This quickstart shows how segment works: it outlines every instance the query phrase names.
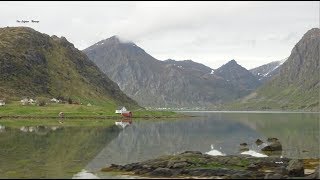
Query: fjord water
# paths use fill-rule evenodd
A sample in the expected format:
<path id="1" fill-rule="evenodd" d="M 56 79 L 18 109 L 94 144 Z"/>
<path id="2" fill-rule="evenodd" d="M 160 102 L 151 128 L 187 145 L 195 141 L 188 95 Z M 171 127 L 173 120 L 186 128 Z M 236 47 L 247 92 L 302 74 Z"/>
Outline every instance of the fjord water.
<path id="1" fill-rule="evenodd" d="M 3 128 L 0 132 L 0 178 L 77 178 L 86 177 L 91 178 L 98 177 L 107 178 L 111 175 L 98 172 L 101 168 L 111 164 L 125 164 L 149 159 L 168 154 L 174 154 L 189 150 L 194 150 L 206 153 L 213 149 L 227 155 L 234 154 L 239 154 L 239 143 L 248 143 L 249 149 L 259 152 L 260 148 L 253 142 L 258 138 L 264 141 L 269 137 L 275 137 L 279 139 L 283 147 L 282 156 L 292 158 L 320 158 L 319 151 L 319 113 L 313 113 L 243 112 L 184 112 L 184 114 L 198 116 L 190 118 L 157 120 L 152 119 L 140 120 L 133 119 L 133 123 L 123 129 L 115 126 L 109 127 L 73 127 L 53 128 L 46 127 L 32 131 L 23 131 L 18 128 Z M 84 171 L 94 172 L 90 175 Z"/>

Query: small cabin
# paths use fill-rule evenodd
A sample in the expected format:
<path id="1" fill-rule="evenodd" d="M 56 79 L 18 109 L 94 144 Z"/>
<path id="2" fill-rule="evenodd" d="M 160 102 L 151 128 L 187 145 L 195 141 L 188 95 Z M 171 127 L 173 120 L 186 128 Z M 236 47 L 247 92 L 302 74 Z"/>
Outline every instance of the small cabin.
<path id="1" fill-rule="evenodd" d="M 126 112 L 127 110 L 124 106 L 120 106 L 116 109 L 115 113 L 118 114 L 122 114 L 122 112 Z"/>
<path id="2" fill-rule="evenodd" d="M 4 106 L 5 105 L 5 101 L 4 100 L 0 100 L 0 106 Z"/>
<path id="3" fill-rule="evenodd" d="M 120 114 L 124 117 L 128 117 L 131 118 L 132 116 L 132 112 L 130 111 L 124 111 Z"/>

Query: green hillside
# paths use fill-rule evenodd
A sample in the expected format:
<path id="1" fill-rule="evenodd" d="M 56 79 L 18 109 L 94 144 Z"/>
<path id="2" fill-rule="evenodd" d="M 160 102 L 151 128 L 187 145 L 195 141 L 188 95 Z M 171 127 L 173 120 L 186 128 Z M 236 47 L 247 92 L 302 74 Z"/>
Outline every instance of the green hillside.
<path id="1" fill-rule="evenodd" d="M 98 69 L 96 65 L 88 59 L 86 55 L 77 49 L 63 37 L 59 38 L 55 36 L 50 36 L 36 31 L 30 28 L 24 27 L 8 27 L 0 29 L 0 99 L 19 100 L 24 97 L 34 98 L 41 97 L 46 97 L 50 98 L 57 97 L 71 98 L 84 103 L 93 103 L 114 107 L 118 105 L 123 105 L 133 108 L 139 107 L 136 102 L 125 95 L 119 88 L 117 84 L 112 81 Z"/>

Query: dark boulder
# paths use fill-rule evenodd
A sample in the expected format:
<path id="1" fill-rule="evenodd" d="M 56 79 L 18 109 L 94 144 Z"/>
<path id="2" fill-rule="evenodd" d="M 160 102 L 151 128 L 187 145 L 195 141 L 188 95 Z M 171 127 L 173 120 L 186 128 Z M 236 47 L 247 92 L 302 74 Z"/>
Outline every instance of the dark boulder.
<path id="1" fill-rule="evenodd" d="M 267 141 L 269 142 L 273 142 L 280 141 L 276 138 L 268 138 Z"/>
<path id="2" fill-rule="evenodd" d="M 203 154 L 199 151 L 186 151 L 180 154 L 196 154 L 201 155 Z"/>
<path id="3" fill-rule="evenodd" d="M 240 152 L 247 151 L 249 151 L 249 148 L 246 146 L 249 144 L 245 143 L 241 143 L 239 149 Z"/>
<path id="4" fill-rule="evenodd" d="M 279 141 L 275 141 L 270 144 L 266 146 L 261 149 L 263 151 L 282 151 L 282 146 L 280 142 Z"/>
<path id="5" fill-rule="evenodd" d="M 258 145 L 260 145 L 264 143 L 262 140 L 258 139 L 254 142 Z"/>
<path id="6" fill-rule="evenodd" d="M 299 177 L 303 177 L 304 175 L 304 167 L 303 162 L 302 160 L 294 159 L 292 160 L 290 160 L 288 166 L 286 168 L 288 172 L 289 176 Z"/>
<path id="7" fill-rule="evenodd" d="M 282 179 L 283 177 L 283 175 L 279 174 L 275 174 L 269 173 L 265 175 L 264 179 Z"/>
<path id="8" fill-rule="evenodd" d="M 167 168 L 158 168 L 153 171 L 148 174 L 152 176 L 165 177 L 169 177 L 173 175 L 173 171 Z"/>

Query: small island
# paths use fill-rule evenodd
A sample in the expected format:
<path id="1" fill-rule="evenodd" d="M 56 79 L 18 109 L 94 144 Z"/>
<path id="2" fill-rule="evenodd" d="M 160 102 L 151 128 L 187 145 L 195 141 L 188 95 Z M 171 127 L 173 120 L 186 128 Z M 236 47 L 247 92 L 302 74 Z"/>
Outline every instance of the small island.
<path id="1" fill-rule="evenodd" d="M 119 173 L 117 174 L 153 178 L 198 178 L 231 179 L 237 179 L 241 178 L 252 179 L 289 179 L 294 178 L 319 179 L 319 159 L 293 159 L 277 157 L 254 157 L 246 155 L 214 156 L 202 153 L 198 151 L 186 151 L 177 155 L 168 155 L 145 161 L 123 165 L 112 164 L 108 167 L 101 169 L 101 171 L 106 172 Z"/>

